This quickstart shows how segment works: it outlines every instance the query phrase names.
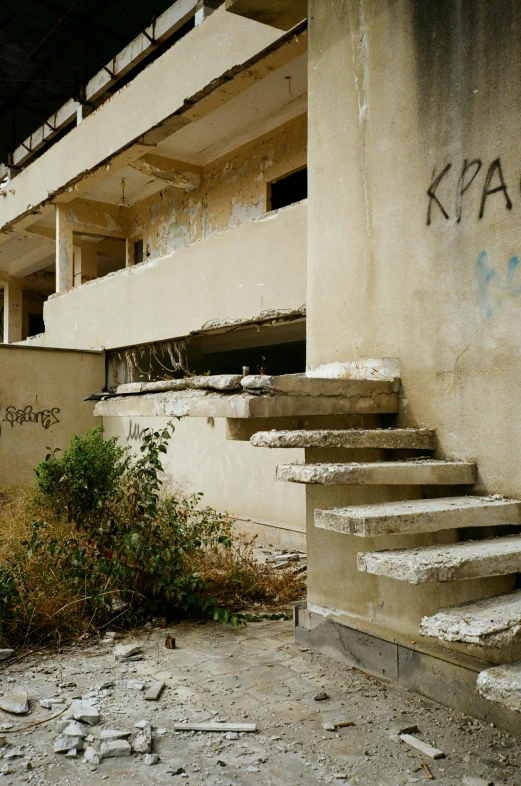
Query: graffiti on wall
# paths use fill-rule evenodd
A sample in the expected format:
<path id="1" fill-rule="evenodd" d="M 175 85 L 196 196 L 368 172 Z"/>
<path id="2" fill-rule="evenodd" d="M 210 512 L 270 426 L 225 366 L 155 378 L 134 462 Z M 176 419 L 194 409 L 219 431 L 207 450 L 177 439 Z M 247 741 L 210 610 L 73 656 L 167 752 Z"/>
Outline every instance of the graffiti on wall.
<path id="1" fill-rule="evenodd" d="M 145 427 L 140 427 L 138 423 L 134 423 L 131 419 L 129 422 L 129 427 L 126 439 L 127 442 L 134 441 L 138 441 L 142 442 L 146 432 L 148 429 Z"/>
<path id="2" fill-rule="evenodd" d="M 452 163 L 448 163 L 438 173 L 434 170 L 431 182 L 426 192 L 428 199 L 426 224 L 430 226 L 439 219 L 448 221 L 455 219 L 459 224 L 463 218 L 466 198 L 472 187 L 480 189 L 478 219 L 483 219 L 492 198 L 500 200 L 506 210 L 512 210 L 513 204 L 504 174 L 500 158 L 496 158 L 488 167 L 484 166 L 482 160 L 478 159 L 464 160 L 461 169 L 453 167 Z"/>
<path id="3" fill-rule="evenodd" d="M 60 408 L 55 407 L 38 411 L 35 411 L 32 406 L 28 405 L 23 408 L 16 408 L 13 404 L 6 407 L 3 421 L 9 422 L 14 429 L 15 424 L 21 425 L 29 423 L 40 424 L 44 429 L 48 429 L 52 426 L 60 422 L 59 418 L 57 417 L 60 412 Z"/>
<path id="4" fill-rule="evenodd" d="M 483 251 L 479 254 L 476 264 L 476 271 L 481 311 L 485 317 L 492 317 L 495 311 L 500 308 L 507 299 L 518 298 L 521 294 L 521 260 L 516 256 L 511 256 L 503 272 L 499 271 L 492 265 L 488 251 Z"/>

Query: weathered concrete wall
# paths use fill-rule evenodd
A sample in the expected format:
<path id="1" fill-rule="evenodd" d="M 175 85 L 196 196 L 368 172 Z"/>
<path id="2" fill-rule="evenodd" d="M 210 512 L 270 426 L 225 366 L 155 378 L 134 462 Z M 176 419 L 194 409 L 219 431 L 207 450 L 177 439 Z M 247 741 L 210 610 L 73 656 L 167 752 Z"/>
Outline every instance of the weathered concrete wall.
<path id="1" fill-rule="evenodd" d="M 518 218 L 520 214 L 521 145 L 516 131 L 521 117 L 521 9 L 513 1 L 455 3 L 450 0 L 398 0 L 370 3 L 351 0 L 311 1 L 309 67 L 310 93 L 309 124 L 308 365 L 372 357 L 399 357 L 403 387 L 401 424 L 436 427 L 441 455 L 478 462 L 480 487 L 491 493 L 521 496 L 521 475 L 518 470 L 521 421 L 519 330 L 521 314 Z M 421 545 L 421 537 L 379 539 L 373 542 L 313 529 L 312 508 L 421 495 L 423 489 L 308 489 L 309 600 L 314 605 L 340 610 L 376 625 L 382 635 L 417 643 L 419 618 L 430 609 L 505 590 L 513 579 L 491 579 L 412 588 L 388 579 L 364 576 L 356 571 L 355 554 L 361 550 Z"/>
<path id="2" fill-rule="evenodd" d="M 100 418 L 94 418 L 94 402 L 84 402 L 83 398 L 104 384 L 104 353 L 64 351 L 0 344 L 0 487 L 23 485 L 34 479 L 33 468 L 52 448 L 65 448 L 73 434 L 81 434 L 100 422 Z"/>
<path id="3" fill-rule="evenodd" d="M 190 245 L 194 242 L 260 217 L 268 211 L 268 183 L 307 164 L 307 116 L 303 115 L 225 156 L 203 169 L 201 188 L 195 192 L 185 192 L 173 187 L 166 188 L 132 207 L 129 212 L 129 228 L 131 240 L 143 238 L 144 260 L 167 255 L 176 249 Z"/>
<path id="4" fill-rule="evenodd" d="M 306 229 L 306 203 L 300 203 L 200 241 L 187 248 L 181 248 L 167 256 L 126 269 L 88 283 L 65 294 L 54 297 L 46 302 L 44 312 L 47 346 L 112 348 L 182 336 L 202 327 L 208 320 L 219 319 L 251 318 L 266 309 L 300 308 L 305 301 Z"/>
<path id="5" fill-rule="evenodd" d="M 238 518 L 237 529 L 259 534 L 259 541 L 292 548 L 305 546 L 306 506 L 304 487 L 286 485 L 275 481 L 275 465 L 285 460 L 303 461 L 303 450 L 258 450 L 245 441 L 226 440 L 226 420 L 222 418 L 208 421 L 204 418 L 186 418 L 175 422 L 175 433 L 169 447 L 164 466 L 169 476 L 169 482 L 186 493 L 204 492 L 203 503 Z M 144 428 L 158 429 L 165 426 L 169 419 L 156 417 L 103 417 L 106 436 L 118 436 L 123 444 L 139 449 Z M 262 527 L 255 526 L 255 522 L 261 522 Z"/>
<path id="6" fill-rule="evenodd" d="M 375 3 L 312 0 L 310 68 L 310 176 L 308 319 L 308 363 L 312 366 L 322 362 L 369 357 L 400 357 L 404 393 L 403 423 L 436 426 L 441 451 L 449 456 L 478 461 L 481 486 L 492 493 L 521 496 L 521 477 L 518 467 L 521 421 L 519 327 L 521 317 L 520 254 L 519 240 L 521 145 L 517 131 L 521 117 L 521 10 L 518 3 L 500 0 L 459 4 L 446 0 L 403 0 Z"/>

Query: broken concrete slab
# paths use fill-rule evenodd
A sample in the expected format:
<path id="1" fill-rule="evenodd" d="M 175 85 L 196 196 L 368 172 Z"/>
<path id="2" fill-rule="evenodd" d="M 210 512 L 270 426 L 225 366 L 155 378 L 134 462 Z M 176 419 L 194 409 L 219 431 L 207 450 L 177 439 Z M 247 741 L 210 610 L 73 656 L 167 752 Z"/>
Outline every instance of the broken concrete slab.
<path id="1" fill-rule="evenodd" d="M 193 723 L 184 722 L 180 723 L 174 723 L 174 731 L 191 731 L 214 732 L 228 732 L 232 731 L 239 732 L 245 732 L 252 733 L 257 731 L 257 723 L 233 723 L 227 722 L 219 723 L 215 722 L 201 723 Z"/>
<path id="2" fill-rule="evenodd" d="M 469 776 L 465 776 L 461 782 L 461 786 L 494 786 L 494 782 L 489 779 L 478 778 Z"/>
<path id="3" fill-rule="evenodd" d="M 521 712 L 521 660 L 516 662 L 494 667 L 481 672 L 478 677 L 477 682 L 477 687 L 480 694 L 485 698 L 501 704 L 514 711 Z"/>
<path id="4" fill-rule="evenodd" d="M 484 647 L 502 648 L 518 642 L 521 638 L 521 590 L 505 594 L 440 609 L 434 616 L 422 618 L 420 625 L 420 634 L 424 636 L 432 636 L 444 641 L 451 641 L 477 645 Z"/>
<path id="5" fill-rule="evenodd" d="M 0 709 L 11 714 L 22 715 L 29 713 L 29 704 L 28 695 L 26 691 L 22 689 L 18 689 L 6 693 L 5 695 L 0 697 Z"/>
<path id="6" fill-rule="evenodd" d="M 64 736 L 84 738 L 88 736 L 89 733 L 86 727 L 81 723 L 77 721 L 69 721 L 67 725 L 64 727 L 62 732 Z"/>
<path id="7" fill-rule="evenodd" d="M 114 649 L 114 656 L 116 660 L 125 660 L 134 656 L 141 654 L 142 648 L 142 644 L 132 643 L 130 644 L 123 644 L 117 645 Z"/>
<path id="8" fill-rule="evenodd" d="M 442 582 L 510 574 L 521 572 L 521 536 L 509 536 L 508 537 L 416 548 L 375 552 L 359 553 L 357 558 L 358 570 L 377 575 L 384 576 L 413 584 L 432 582 Z"/>
<path id="9" fill-rule="evenodd" d="M 309 484 L 320 484 L 331 485 L 336 484 L 363 485 L 367 484 L 398 485 L 472 485 L 476 478 L 476 467 L 473 463 L 435 460 L 424 460 L 420 461 L 354 463 L 336 464 L 332 463 L 314 464 L 301 464 L 279 465 L 276 470 L 276 478 L 282 481 Z"/>
<path id="10" fill-rule="evenodd" d="M 70 713 L 75 720 L 91 725 L 97 724 L 99 720 L 99 711 L 92 703 L 86 700 L 73 700 L 70 709 Z"/>
<path id="11" fill-rule="evenodd" d="M 136 735 L 132 743 L 132 747 L 135 752 L 145 754 L 150 753 L 152 749 L 152 729 L 150 724 L 145 725 L 147 726 L 142 727 L 141 731 Z"/>
<path id="12" fill-rule="evenodd" d="M 153 766 L 159 762 L 159 755 L 156 753 L 148 753 L 147 755 L 146 753 L 143 760 L 145 765 L 149 766 Z"/>
<path id="13" fill-rule="evenodd" d="M 132 732 L 128 731 L 122 731 L 111 729 L 101 730 L 100 739 L 102 742 L 107 741 L 111 741 L 119 739 L 126 739 L 130 737 Z"/>
<path id="14" fill-rule="evenodd" d="M 434 499 L 424 499 L 364 505 L 315 511 L 315 527 L 365 537 L 372 537 L 391 534 L 430 532 L 446 529 L 458 529 L 468 527 L 515 525 L 521 524 L 521 501 L 515 500 L 489 497 L 469 496 L 460 496 Z"/>
<path id="15" fill-rule="evenodd" d="M 253 446 L 271 448 L 340 448 L 403 449 L 433 450 L 435 441 L 435 431 L 430 429 L 390 429 L 306 430 L 264 431 L 258 432 L 250 438 L 250 442 Z"/>
<path id="16" fill-rule="evenodd" d="M 77 736 L 71 736 L 63 734 L 54 741 L 53 749 L 55 753 L 67 753 L 69 750 L 74 749 L 78 750 L 83 748 L 83 737 Z"/>
<path id="17" fill-rule="evenodd" d="M 98 751 L 92 746 L 88 746 L 85 750 L 84 755 L 84 760 L 88 763 L 94 765 L 99 765 L 101 761 L 101 757 Z"/>
<path id="18" fill-rule="evenodd" d="M 228 392 L 220 393 L 208 389 L 147 393 L 141 395 L 108 397 L 97 402 L 94 412 L 95 416 L 110 417 L 219 417 L 237 419 L 285 417 L 303 417 L 319 415 L 381 414 L 398 412 L 399 402 L 398 394 L 385 390 L 380 391 L 374 388 L 377 383 L 365 382 L 368 387 L 367 391 L 347 396 L 326 397 L 316 396 L 253 395 L 246 392 L 240 393 Z M 390 383 L 379 383 L 385 385 L 389 387 Z"/>
<path id="19" fill-rule="evenodd" d="M 409 734 L 403 734 L 399 735 L 401 740 L 408 745 L 418 751 L 425 756 L 432 759 L 437 759 L 445 757 L 445 753 L 442 751 L 432 746 L 420 739 Z"/>
<path id="20" fill-rule="evenodd" d="M 145 693 L 145 697 L 144 697 L 146 701 L 157 701 L 160 697 L 165 687 L 165 683 L 161 681 L 156 681 L 149 686 Z"/>
<path id="21" fill-rule="evenodd" d="M 242 388 L 247 391 L 258 391 L 275 395 L 319 397 L 346 397 L 350 398 L 356 395 L 371 395 L 378 392 L 397 393 L 400 389 L 400 380 L 359 380 L 332 378 L 309 377 L 303 374 L 272 376 L 264 375 L 252 375 L 243 377 L 241 381 Z"/>
<path id="22" fill-rule="evenodd" d="M 208 389 L 220 391 L 241 390 L 242 375 L 220 375 L 196 376 L 187 378 L 187 387 L 195 389 Z"/>
<path id="23" fill-rule="evenodd" d="M 126 740 L 120 739 L 107 741 L 101 743 L 100 748 L 100 754 L 103 759 L 108 758 L 116 758 L 130 756 L 132 751 L 130 743 Z"/>
<path id="24" fill-rule="evenodd" d="M 14 649 L 0 649 L 0 662 L 6 660 L 11 657 L 14 653 Z"/>
<path id="25" fill-rule="evenodd" d="M 189 385 L 189 378 L 183 378 L 181 379 L 163 380 L 143 383 L 142 392 L 150 393 L 157 392 L 162 392 L 188 389 Z M 119 395 L 119 387 L 117 391 Z"/>

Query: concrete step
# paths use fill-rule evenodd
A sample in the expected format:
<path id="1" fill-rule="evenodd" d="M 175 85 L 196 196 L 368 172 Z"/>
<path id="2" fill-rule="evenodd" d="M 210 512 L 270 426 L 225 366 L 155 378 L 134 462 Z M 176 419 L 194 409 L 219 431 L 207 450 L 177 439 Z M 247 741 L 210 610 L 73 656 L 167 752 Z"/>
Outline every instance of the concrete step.
<path id="1" fill-rule="evenodd" d="M 440 609 L 433 617 L 423 617 L 420 626 L 420 635 L 438 638 L 443 641 L 457 642 L 495 648 L 503 648 L 521 641 L 521 591 L 515 591 L 510 593 Z"/>
<path id="2" fill-rule="evenodd" d="M 521 712 L 521 661 L 515 662 L 491 668 L 480 673 L 477 680 L 477 687 L 480 694 L 485 698 L 499 703 L 511 710 Z"/>
<path id="3" fill-rule="evenodd" d="M 334 463 L 282 465 L 277 466 L 276 476 L 278 480 L 308 484 L 349 484 L 414 485 L 459 484 L 470 485 L 474 483 L 476 478 L 476 468 L 473 463 L 432 460 L 419 460 L 417 461 L 357 463 Z"/>
<path id="4" fill-rule="evenodd" d="M 410 500 L 315 511 L 315 527 L 363 537 L 372 537 L 391 534 L 410 534 L 460 528 L 511 525 L 521 524 L 521 501 L 491 497 L 469 496 L 457 496 L 445 498 Z"/>
<path id="5" fill-rule="evenodd" d="M 358 569 L 372 574 L 393 578 L 413 584 L 432 582 L 444 582 L 463 579 L 513 574 L 521 571 L 521 536 L 514 536 L 417 548 L 363 553 L 358 554 Z"/>
<path id="6" fill-rule="evenodd" d="M 430 429 L 410 429 L 360 429 L 338 430 L 289 430 L 279 431 L 275 430 L 258 432 L 251 437 L 250 441 L 253 446 L 272 448 L 362 448 L 395 449 L 434 450 L 435 431 Z"/>

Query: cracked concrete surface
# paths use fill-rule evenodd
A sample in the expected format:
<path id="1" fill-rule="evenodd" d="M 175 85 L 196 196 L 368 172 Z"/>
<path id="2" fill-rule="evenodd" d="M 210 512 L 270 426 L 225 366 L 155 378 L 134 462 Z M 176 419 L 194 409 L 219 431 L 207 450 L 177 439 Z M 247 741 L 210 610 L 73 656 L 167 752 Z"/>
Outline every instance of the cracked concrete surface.
<path id="1" fill-rule="evenodd" d="M 194 786 L 251 786 L 335 783 L 390 786 L 429 782 L 420 754 L 399 741 L 397 730 L 416 723 L 419 738 L 445 751 L 446 758 L 427 762 L 439 786 L 456 786 L 469 776 L 512 786 L 519 782 L 516 768 L 521 762 L 520 739 L 390 684 L 382 682 L 293 644 L 291 622 L 267 621 L 238 630 L 211 623 L 204 625 L 186 622 L 163 630 L 139 631 L 127 639 L 143 643 L 143 659 L 136 662 L 115 661 L 112 646 L 83 642 L 59 654 L 36 654 L 3 668 L 0 679 L 3 692 L 24 686 L 28 691 L 33 711 L 24 718 L 1 713 L 0 723 L 13 723 L 7 735 L 10 746 L 22 746 L 21 755 L 0 762 L 0 773 L 7 762 L 11 771 L 0 777 L 2 783 L 72 786 L 106 783 L 116 786 L 185 783 Z M 135 732 L 134 723 L 147 718 L 154 727 L 154 750 L 159 756 L 159 763 L 147 767 L 142 756 L 106 759 L 96 766 L 84 762 L 82 754 L 72 759 L 53 753 L 56 720 L 21 731 L 13 730 L 53 716 L 57 710 L 43 710 L 37 700 L 61 694 L 67 701 L 111 680 L 115 685 L 98 698 L 101 723 L 91 729 L 96 738 L 104 728 Z M 176 721 L 210 721 L 256 722 L 260 731 L 254 734 L 174 732 Z M 145 701 L 144 692 L 129 686 L 141 681 L 146 685 L 155 680 L 163 680 L 167 686 L 158 702 Z M 355 725 L 328 732 L 322 725 L 351 720 Z M 175 636 L 178 649 L 165 648 L 166 633 Z M 313 698 L 322 692 L 330 698 L 319 701 Z"/>

